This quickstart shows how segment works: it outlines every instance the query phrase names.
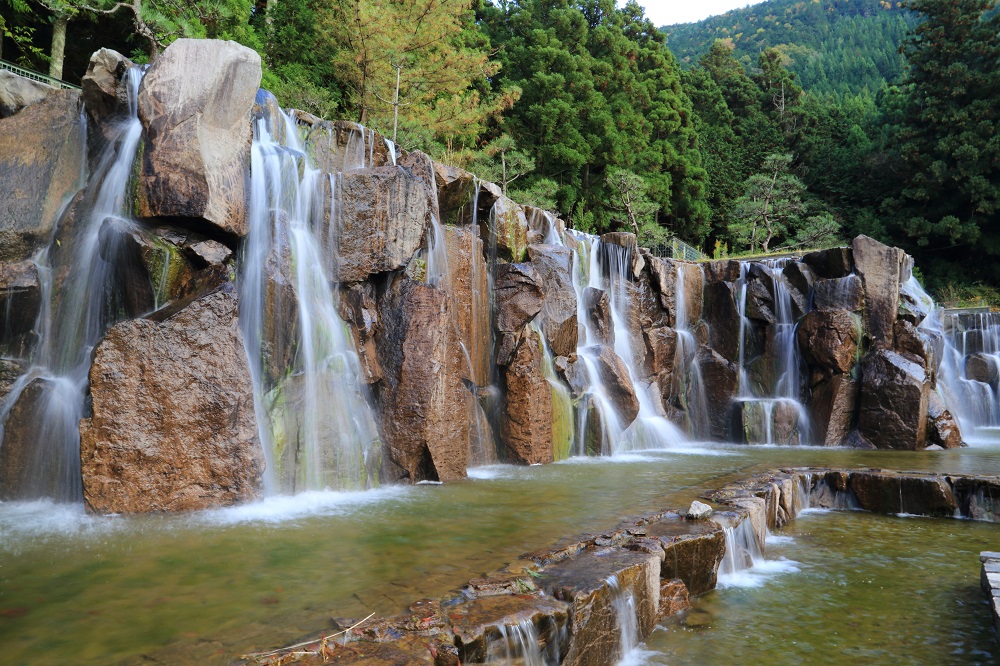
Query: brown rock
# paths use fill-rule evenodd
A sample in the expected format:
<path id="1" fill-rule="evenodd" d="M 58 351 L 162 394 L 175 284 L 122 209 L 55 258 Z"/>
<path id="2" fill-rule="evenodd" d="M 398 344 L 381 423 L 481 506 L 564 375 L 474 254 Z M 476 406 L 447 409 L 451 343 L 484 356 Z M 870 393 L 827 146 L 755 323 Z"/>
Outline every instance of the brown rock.
<path id="1" fill-rule="evenodd" d="M 733 259 L 724 259 L 715 261 L 707 262 L 703 264 L 706 282 L 735 282 L 740 278 L 742 269 L 740 261 Z"/>
<path id="2" fill-rule="evenodd" d="M 802 262 L 810 266 L 819 278 L 826 279 L 834 279 L 846 277 L 853 271 L 852 248 L 840 247 L 809 253 L 803 256 Z"/>
<path id="3" fill-rule="evenodd" d="M 658 539 L 662 544 L 666 555 L 661 565 L 660 578 L 666 580 L 681 579 L 691 595 L 699 595 L 714 589 L 716 585 L 718 568 L 725 554 L 725 536 L 721 527 L 710 521 L 688 521 L 678 518 L 667 519 L 647 525 L 647 537 Z"/>
<path id="4" fill-rule="evenodd" d="M 134 66 L 130 60 L 112 49 L 102 48 L 92 54 L 85 74 L 82 79 L 82 93 L 84 105 L 91 118 L 100 122 L 115 114 L 118 110 L 127 108 L 127 92 L 122 83 L 128 69 Z"/>
<path id="5" fill-rule="evenodd" d="M 508 594 L 476 598 L 448 609 L 448 617 L 463 664 L 479 663 L 520 656 L 520 645 L 506 645 L 506 639 L 511 627 L 531 625 L 539 641 L 538 647 L 542 654 L 559 658 L 569 646 L 569 606 L 565 602 L 539 595 Z"/>
<path id="6" fill-rule="evenodd" d="M 349 288 L 341 291 L 338 304 L 340 317 L 351 326 L 352 337 L 357 347 L 361 372 L 361 380 L 370 385 L 382 379 L 383 371 L 377 355 L 376 338 L 381 329 L 376 302 L 365 288 L 359 285 L 353 285 Z"/>
<path id="7" fill-rule="evenodd" d="M 508 452 L 515 461 L 525 464 L 549 463 L 554 461 L 553 440 L 553 409 L 551 388 L 542 371 L 542 348 L 538 337 L 531 329 L 526 329 L 506 371 L 507 395 L 502 431 L 502 440 Z"/>
<path id="8" fill-rule="evenodd" d="M 739 369 L 737 365 L 729 361 L 712 349 L 703 346 L 699 349 L 696 359 L 700 370 L 708 411 L 708 420 L 709 432 L 705 433 L 708 437 L 720 441 L 726 440 L 729 435 L 731 404 L 738 391 L 739 385 Z"/>
<path id="9" fill-rule="evenodd" d="M 928 446 L 936 445 L 946 449 L 957 448 L 964 446 L 959 425 L 936 390 L 929 393 L 928 408 L 927 441 Z"/>
<path id="10" fill-rule="evenodd" d="M 730 361 L 736 361 L 739 357 L 741 319 L 737 305 L 735 289 L 730 282 L 708 282 L 704 287 L 705 305 L 703 316 L 709 327 L 709 346 L 724 358 Z"/>
<path id="11" fill-rule="evenodd" d="M 660 305 L 668 314 L 669 326 L 676 327 L 678 320 L 692 327 L 701 317 L 704 276 L 701 264 L 683 262 L 655 257 L 643 250 L 643 256 L 650 269 L 652 287 L 659 295 Z M 675 309 L 680 302 L 684 303 L 685 312 L 679 313 Z"/>
<path id="12" fill-rule="evenodd" d="M 855 363 L 861 335 L 860 322 L 857 316 L 845 310 L 834 310 L 830 311 L 811 311 L 800 323 L 796 333 L 799 347 L 807 363 L 835 373 L 847 373 L 852 369 Z"/>
<path id="13" fill-rule="evenodd" d="M 765 400 L 742 400 L 736 403 L 737 413 L 744 441 L 751 444 L 799 445 L 802 438 L 799 407 L 795 402 L 788 400 Z"/>
<path id="14" fill-rule="evenodd" d="M 861 280 L 865 299 L 864 320 L 865 334 L 871 339 L 874 346 L 883 349 L 891 349 L 893 345 L 893 326 L 896 320 L 899 301 L 900 277 L 906 255 L 902 250 L 887 246 L 866 236 L 859 236 L 853 240 L 853 256 L 856 273 Z"/>
<path id="15" fill-rule="evenodd" d="M 381 333 L 377 338 L 377 347 L 384 374 L 379 393 L 382 430 L 387 457 L 402 470 L 403 478 L 413 482 L 424 480 L 448 481 L 465 477 L 470 435 L 461 375 L 462 356 L 450 309 L 450 299 L 442 289 L 398 277 L 379 301 Z"/>
<path id="16" fill-rule="evenodd" d="M 567 225 L 553 213 L 530 205 L 521 205 L 529 225 L 529 231 L 535 234 L 539 240 L 532 242 L 552 244 L 562 239 Z"/>
<path id="17" fill-rule="evenodd" d="M 21 356 L 29 342 L 23 338 L 33 330 L 41 307 L 41 292 L 36 266 L 33 261 L 28 260 L 16 263 L 0 263 L 0 349 L 4 349 L 16 356 Z"/>
<path id="18" fill-rule="evenodd" d="M 16 114 L 26 107 L 42 101 L 51 93 L 55 91 L 53 87 L 37 81 L 20 76 L 8 70 L 0 70 L 0 118 L 5 118 Z"/>
<path id="19" fill-rule="evenodd" d="M 858 471 L 850 473 L 848 484 L 857 499 L 860 508 L 867 511 L 886 514 L 907 513 L 922 515 L 943 516 L 952 517 L 957 507 L 957 503 L 950 485 L 944 477 L 932 475 L 907 475 L 885 471 L 866 472 Z"/>
<path id="20" fill-rule="evenodd" d="M 468 224 L 476 221 L 481 224 L 488 219 L 491 210 L 499 194 L 499 190 L 490 187 L 471 173 L 456 167 L 433 162 L 441 222 L 445 224 Z"/>
<path id="21" fill-rule="evenodd" d="M 600 344 L 610 346 L 614 346 L 614 331 L 610 299 L 606 291 L 586 286 L 583 293 L 584 305 L 591 329 Z"/>
<path id="22" fill-rule="evenodd" d="M 965 362 L 965 374 L 967 379 L 985 383 L 997 388 L 1000 379 L 1000 367 L 995 357 L 986 353 L 977 352 L 966 357 Z"/>
<path id="23" fill-rule="evenodd" d="M 261 78 L 261 61 L 257 52 L 233 42 L 199 39 L 179 39 L 171 44 L 157 59 L 143 78 L 138 97 L 139 115 L 146 132 L 138 190 L 137 214 L 144 218 L 168 217 L 201 220 L 219 232 L 233 236 L 244 236 L 249 232 L 247 215 L 249 155 L 251 136 L 250 115 Z"/>
<path id="24" fill-rule="evenodd" d="M 601 235 L 599 248 L 600 260 L 606 274 L 613 274 L 609 262 L 616 262 L 620 259 L 625 261 L 624 271 L 617 271 L 626 279 L 633 280 L 642 273 L 645 267 L 645 259 L 639 249 L 636 234 L 625 232 L 612 232 Z"/>
<path id="25" fill-rule="evenodd" d="M 323 222 L 327 227 L 320 231 L 320 236 L 331 240 L 325 256 L 327 274 L 333 280 L 341 282 L 360 282 L 375 274 L 399 269 L 408 263 L 420 246 L 430 219 L 427 195 L 422 181 L 407 170 L 392 166 L 344 172 L 333 179 L 333 206 L 337 213 Z"/>
<path id="26" fill-rule="evenodd" d="M 492 332 L 488 278 L 481 240 L 471 228 L 444 227 L 449 273 L 446 286 L 451 296 L 453 309 L 461 343 L 468 358 L 468 362 L 463 363 L 462 376 L 478 386 L 491 384 L 491 349 L 490 344 Z"/>
<path id="27" fill-rule="evenodd" d="M 619 417 L 622 428 L 627 428 L 639 414 L 639 402 L 634 390 L 627 366 L 611 347 L 603 346 L 589 348 L 587 351 L 595 360 L 599 374 L 605 390 Z"/>
<path id="28" fill-rule="evenodd" d="M 528 238 L 528 224 L 524 213 L 520 206 L 505 196 L 498 196 L 487 218 L 479 220 L 481 233 L 484 241 L 496 249 L 497 256 L 505 261 L 522 262 L 527 258 Z"/>
<path id="29" fill-rule="evenodd" d="M 567 356 L 575 353 L 578 343 L 578 328 L 576 294 L 572 280 L 572 255 L 570 250 L 564 247 L 548 245 L 531 245 L 528 249 L 528 253 L 540 279 L 543 293 L 543 304 L 538 320 L 554 355 Z"/>
<path id="30" fill-rule="evenodd" d="M 298 127 L 304 130 L 304 142 L 306 149 L 312 157 L 316 168 L 326 173 L 337 173 L 357 169 L 367 169 L 393 165 L 386 140 L 377 132 L 350 121 L 327 121 L 302 111 L 296 111 L 295 116 Z"/>
<path id="31" fill-rule="evenodd" d="M 798 295 L 808 300 L 813 288 L 814 284 L 817 280 L 817 276 L 810 266 L 800 261 L 791 261 L 784 268 L 782 272 L 789 285 Z"/>
<path id="32" fill-rule="evenodd" d="M 814 285 L 814 305 L 817 310 L 845 310 L 853 312 L 860 312 L 864 307 L 864 296 L 861 279 L 854 274 L 843 278 L 817 280 Z"/>
<path id="33" fill-rule="evenodd" d="M 862 380 L 858 429 L 861 436 L 879 449 L 890 449 L 921 450 L 926 446 L 928 404 L 930 387 L 927 376 L 921 366 L 892 351 L 880 349 L 868 353 L 862 361 Z"/>
<path id="34" fill-rule="evenodd" d="M 504 332 L 518 332 L 541 311 L 543 303 L 543 291 L 539 275 L 531 263 L 502 263 L 497 266 L 495 287 L 496 305 L 496 325 L 498 330 Z"/>
<path id="35" fill-rule="evenodd" d="M 812 390 L 811 403 L 812 424 L 819 443 L 825 446 L 842 446 L 854 425 L 855 408 L 858 394 L 858 382 L 847 375 L 836 374 L 816 385 Z"/>
<path id="36" fill-rule="evenodd" d="M 688 590 L 682 579 L 661 579 L 660 586 L 660 592 L 658 614 L 659 619 L 664 619 L 691 608 Z"/>
<path id="37" fill-rule="evenodd" d="M 85 144 L 79 113 L 80 97 L 79 91 L 55 91 L 11 117 L 0 119 L 0 202 L 0 262 L 20 262 L 28 259 L 48 244 L 64 204 L 79 187 Z"/>
<path id="38" fill-rule="evenodd" d="M 90 376 L 93 416 L 80 422 L 84 498 L 89 511 L 100 513 L 131 513 L 201 509 L 232 504 L 260 496 L 264 461 L 254 415 L 253 389 L 239 326 L 235 288 L 229 283 L 219 290 L 197 300 L 161 323 L 139 319 L 115 325 L 96 349 Z"/>
<path id="39" fill-rule="evenodd" d="M 664 386 L 670 386 L 676 358 L 678 339 L 677 332 L 668 327 L 660 327 L 645 331 L 644 335 L 651 374 L 657 377 Z"/>

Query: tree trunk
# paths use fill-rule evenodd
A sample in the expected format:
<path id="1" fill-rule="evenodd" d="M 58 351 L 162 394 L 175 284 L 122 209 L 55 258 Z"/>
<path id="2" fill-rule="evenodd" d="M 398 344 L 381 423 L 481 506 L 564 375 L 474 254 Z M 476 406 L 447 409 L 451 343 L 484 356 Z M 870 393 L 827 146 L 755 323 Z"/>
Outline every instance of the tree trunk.
<path id="1" fill-rule="evenodd" d="M 53 28 L 53 32 L 51 50 L 51 61 L 50 65 L 49 76 L 60 81 L 63 75 L 64 56 L 67 30 L 69 19 L 68 15 L 62 14 L 57 14 Z"/>

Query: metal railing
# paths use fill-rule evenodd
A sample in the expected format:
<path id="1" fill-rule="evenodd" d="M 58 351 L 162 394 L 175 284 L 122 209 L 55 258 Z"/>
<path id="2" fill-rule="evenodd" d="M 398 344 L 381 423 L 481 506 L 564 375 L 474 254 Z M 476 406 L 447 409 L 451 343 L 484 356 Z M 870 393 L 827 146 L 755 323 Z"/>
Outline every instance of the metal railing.
<path id="1" fill-rule="evenodd" d="M 708 257 L 696 248 L 675 237 L 663 243 L 654 244 L 649 247 L 649 251 L 654 255 L 663 258 L 671 258 L 689 261 L 700 261 L 704 260 Z"/>
<path id="2" fill-rule="evenodd" d="M 68 89 L 79 90 L 79 87 L 34 71 L 19 67 L 6 61 L 0 60 L 0 69 L 9 71 L 19 76 L 51 86 L 58 89 Z"/>

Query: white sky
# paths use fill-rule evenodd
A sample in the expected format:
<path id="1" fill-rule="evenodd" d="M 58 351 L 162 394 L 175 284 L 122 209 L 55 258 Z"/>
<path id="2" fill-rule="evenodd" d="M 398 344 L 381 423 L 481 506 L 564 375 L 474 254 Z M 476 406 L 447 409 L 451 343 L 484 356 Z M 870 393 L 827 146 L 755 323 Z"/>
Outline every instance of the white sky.
<path id="1" fill-rule="evenodd" d="M 752 4 L 757 4 L 763 0 L 638 0 L 638 4 L 644 7 L 647 15 L 657 27 L 667 25 L 699 21 L 710 16 L 721 14 L 733 9 L 745 7 Z M 626 4 L 620 1 L 620 5 Z"/>

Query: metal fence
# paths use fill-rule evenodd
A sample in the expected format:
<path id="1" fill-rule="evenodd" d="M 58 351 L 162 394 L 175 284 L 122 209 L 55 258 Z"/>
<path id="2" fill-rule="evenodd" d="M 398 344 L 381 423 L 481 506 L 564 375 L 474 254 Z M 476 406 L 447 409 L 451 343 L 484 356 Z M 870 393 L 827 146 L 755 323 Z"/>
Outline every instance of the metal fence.
<path id="1" fill-rule="evenodd" d="M 663 258 L 671 258 L 692 261 L 701 261 L 708 257 L 696 248 L 676 238 L 672 238 L 664 243 L 654 244 L 649 247 L 649 251 L 654 255 Z"/>
<path id="2" fill-rule="evenodd" d="M 39 82 L 56 88 L 65 89 L 74 89 L 79 90 L 79 87 L 34 71 L 22 68 L 6 61 L 0 60 L 0 69 L 6 70 L 25 78 Z"/>

